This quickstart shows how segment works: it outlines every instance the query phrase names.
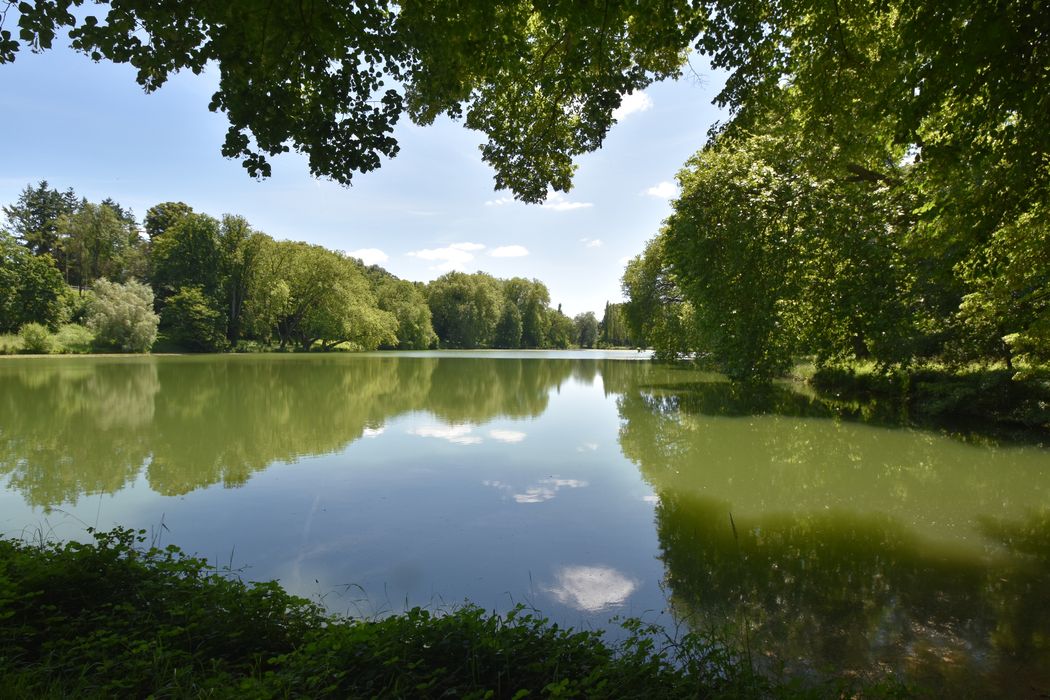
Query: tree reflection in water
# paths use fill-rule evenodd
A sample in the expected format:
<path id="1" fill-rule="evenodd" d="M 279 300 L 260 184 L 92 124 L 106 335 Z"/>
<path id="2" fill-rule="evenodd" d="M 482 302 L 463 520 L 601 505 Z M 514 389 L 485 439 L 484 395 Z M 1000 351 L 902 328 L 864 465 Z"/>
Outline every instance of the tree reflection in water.
<path id="1" fill-rule="evenodd" d="M 227 486 L 241 485 L 254 473 L 277 461 L 294 462 L 298 457 L 338 452 L 367 433 L 373 435 L 389 419 L 411 411 L 426 411 L 445 422 L 481 424 L 498 417 L 520 418 L 539 415 L 547 408 L 549 392 L 573 375 L 572 361 L 551 360 L 310 356 L 218 357 L 176 358 L 72 359 L 46 363 L 10 362 L 0 368 L 0 474 L 9 474 L 9 487 L 21 492 L 30 505 L 53 506 L 86 495 L 117 492 L 144 472 L 151 488 L 162 495 L 177 495 L 220 482 Z"/>
<path id="2" fill-rule="evenodd" d="M 415 435 L 504 446 L 532 470 L 530 480 L 514 481 L 515 473 L 488 472 L 481 487 L 507 501 L 538 509 L 564 501 L 555 494 L 608 489 L 603 470 L 591 467 L 586 478 L 531 467 L 596 455 L 597 422 L 574 440 L 572 418 L 558 427 L 572 453 L 527 452 L 542 442 L 508 426 L 481 426 L 497 418 L 532 418 L 545 413 L 553 392 L 567 382 L 600 383 L 606 397 L 617 402 L 619 447 L 657 494 L 656 531 L 672 611 L 697 626 L 749 625 L 754 644 L 791 668 L 856 672 L 883 668 L 950 692 L 1027 695 L 1050 686 L 1050 459 L 1045 448 L 971 443 L 905 427 L 879 408 L 834 406 L 779 386 L 755 393 L 696 372 L 637 362 L 552 359 L 413 357 L 383 355 L 85 359 L 0 363 L 0 472 L 30 505 L 55 506 L 87 494 L 114 493 L 142 477 L 158 494 L 177 495 L 218 483 L 235 487 L 274 462 L 342 451 L 356 439 L 379 436 L 392 418 L 416 412 L 432 417 L 412 424 Z M 545 587 L 555 601 L 577 609 L 598 611 L 625 603 L 642 584 L 629 565 L 562 565 Z M 571 516 L 601 521 L 608 513 L 580 511 Z"/>
<path id="3" fill-rule="evenodd" d="M 1050 688 L 1050 502 L 1047 452 L 1033 447 L 980 448 L 937 435 L 872 427 L 856 414 L 844 421 L 831 407 L 776 387 L 750 397 L 745 389 L 718 382 L 683 383 L 672 373 L 620 386 L 621 446 L 657 492 L 656 525 L 672 609 L 679 618 L 699 627 L 729 626 L 743 634 L 745 624 L 754 647 L 770 651 L 769 663 L 797 671 L 894 672 L 939 691 L 969 695 L 1030 695 Z"/>

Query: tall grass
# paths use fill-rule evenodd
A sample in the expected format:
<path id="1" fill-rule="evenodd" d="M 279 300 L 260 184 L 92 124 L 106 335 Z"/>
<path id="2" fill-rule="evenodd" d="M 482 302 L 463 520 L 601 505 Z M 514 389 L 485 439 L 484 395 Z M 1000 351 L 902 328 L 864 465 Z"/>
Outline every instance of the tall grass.
<path id="1" fill-rule="evenodd" d="M 9 355 L 25 353 L 42 354 L 86 354 L 96 351 L 94 334 L 86 326 L 71 323 L 62 325 L 53 333 L 49 333 L 47 346 L 35 343 L 31 347 L 26 344 L 23 331 L 18 334 L 0 334 L 0 355 Z M 35 328 L 31 333 L 37 332 Z M 26 324 L 34 326 L 38 324 Z"/>
<path id="2" fill-rule="evenodd" d="M 20 353 L 23 346 L 21 337 L 16 334 L 0 334 L 0 355 L 10 355 Z"/>

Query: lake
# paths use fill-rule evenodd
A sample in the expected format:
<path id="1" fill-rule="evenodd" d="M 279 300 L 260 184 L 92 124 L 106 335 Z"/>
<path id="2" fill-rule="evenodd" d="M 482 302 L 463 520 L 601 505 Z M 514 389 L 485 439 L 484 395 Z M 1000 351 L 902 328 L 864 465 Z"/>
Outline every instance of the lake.
<path id="1" fill-rule="evenodd" d="M 756 396 L 696 370 L 655 365 L 637 353 L 580 351 L 146 357 L 14 358 L 0 361 L 0 531 L 7 536 L 84 538 L 86 527 L 145 527 L 161 545 L 173 543 L 255 580 L 278 579 L 291 592 L 322 601 L 333 612 L 375 616 L 418 605 L 441 609 L 468 601 L 501 612 L 521 602 L 564 624 L 604 629 L 615 615 L 716 630 L 748 642 L 761 664 L 800 673 L 888 671 L 944 691 L 1025 696 L 1050 689 L 1050 449 L 907 428 L 863 407 L 836 407 L 780 384 Z"/>

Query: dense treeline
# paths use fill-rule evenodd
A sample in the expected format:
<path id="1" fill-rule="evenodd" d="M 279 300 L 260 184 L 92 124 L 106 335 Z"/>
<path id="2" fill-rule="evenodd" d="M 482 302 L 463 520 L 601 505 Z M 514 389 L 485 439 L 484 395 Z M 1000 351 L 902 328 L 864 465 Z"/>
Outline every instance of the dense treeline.
<path id="1" fill-rule="evenodd" d="M 312 172 L 347 183 L 353 172 L 368 172 L 398 150 L 390 129 L 403 112 L 420 125 L 446 114 L 487 135 L 481 157 L 496 169 L 496 185 L 531 203 L 571 186 L 574 156 L 599 148 L 624 97 L 663 77 L 680 75 L 690 50 L 705 54 L 728 78 L 715 101 L 732 115 L 680 174 L 682 191 L 665 229 L 623 278 L 631 303 L 626 314 L 638 342 L 653 344 L 661 355 L 697 354 L 736 379 L 769 379 L 797 353 L 813 354 L 821 366 L 863 359 L 888 368 L 929 362 L 1044 363 L 1050 358 L 1050 129 L 1050 14 L 1030 0 L 939 2 L 887 0 L 881 2 L 678 0 L 665 3 L 503 3 L 504 9 L 414 6 L 377 2 L 351 12 L 336 2 L 313 14 L 283 10 L 278 21 L 294 39 L 244 47 L 278 20 L 244 5 L 182 4 L 175 16 L 144 0 L 100 4 L 99 13 L 80 19 L 64 1 L 18 4 L 18 39 L 0 36 L 0 63 L 13 61 L 23 44 L 46 51 L 60 32 L 92 59 L 135 64 L 141 86 L 153 91 L 178 69 L 199 71 L 212 60 L 223 77 L 212 104 L 231 118 L 224 155 L 241 158 L 250 175 L 269 175 L 268 157 L 294 148 L 308 155 Z M 495 306 L 498 295 L 479 279 L 471 318 L 451 320 L 456 345 L 470 337 L 487 344 L 516 337 L 519 310 Z M 107 262 L 86 249 L 66 252 L 58 267 L 79 284 L 73 263 L 94 273 Z M 558 345 L 569 325 L 555 314 L 544 342 Z M 305 83 L 315 97 L 314 109 L 298 110 Z M 273 104 L 289 106 L 273 120 Z M 56 192 L 54 207 L 72 198 Z"/>
<path id="2" fill-rule="evenodd" d="M 720 5 L 699 45 L 732 73 L 718 101 L 734 109 L 731 121 L 713 129 L 709 141 L 679 172 L 680 194 L 663 229 L 624 273 L 627 315 L 635 331 L 667 357 L 696 354 L 735 379 L 767 379 L 782 370 L 800 353 L 814 355 L 819 367 L 868 360 L 884 368 L 933 363 L 1040 364 L 1050 360 L 1050 150 L 1047 90 L 1047 14 L 1023 2 L 967 3 L 946 12 L 940 3 L 806 3 L 786 6 L 760 1 L 746 7 Z"/>
<path id="3" fill-rule="evenodd" d="M 227 215 L 218 220 L 179 202 L 164 202 L 147 211 L 141 231 L 133 212 L 108 199 L 96 205 L 70 191 L 60 192 L 45 181 L 26 187 L 15 204 L 3 208 L 10 231 L 0 231 L 0 333 L 21 332 L 23 350 L 48 352 L 48 330 L 60 330 L 69 322 L 88 326 L 101 347 L 144 352 L 154 344 L 158 328 L 172 347 L 195 351 L 219 351 L 248 347 L 308 350 L 313 349 L 558 348 L 627 344 L 618 307 L 610 305 L 601 324 L 590 311 L 571 319 L 552 306 L 548 289 L 541 281 L 521 278 L 499 279 L 487 274 L 451 272 L 427 284 L 401 280 L 378 266 L 368 267 L 355 258 L 315 245 L 274 239 L 252 228 L 243 217 Z"/>

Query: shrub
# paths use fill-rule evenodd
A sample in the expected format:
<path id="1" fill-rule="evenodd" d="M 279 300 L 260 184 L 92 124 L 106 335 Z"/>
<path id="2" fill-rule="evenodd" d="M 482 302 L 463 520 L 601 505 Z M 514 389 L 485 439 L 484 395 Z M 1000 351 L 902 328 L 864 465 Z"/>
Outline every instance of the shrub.
<path id="1" fill-rule="evenodd" d="M 104 279 L 95 282 L 94 291 L 95 297 L 91 300 L 88 315 L 88 326 L 96 335 L 98 342 L 116 347 L 127 352 L 148 352 L 156 338 L 159 319 L 152 309 L 153 301 L 153 292 L 148 286 L 132 280 L 124 284 L 117 284 Z"/>
<path id="2" fill-rule="evenodd" d="M 54 340 L 49 330 L 44 326 L 38 323 L 31 322 L 23 325 L 20 330 L 19 334 L 22 341 L 23 352 L 34 354 L 49 354 L 52 350 L 54 346 Z"/>

